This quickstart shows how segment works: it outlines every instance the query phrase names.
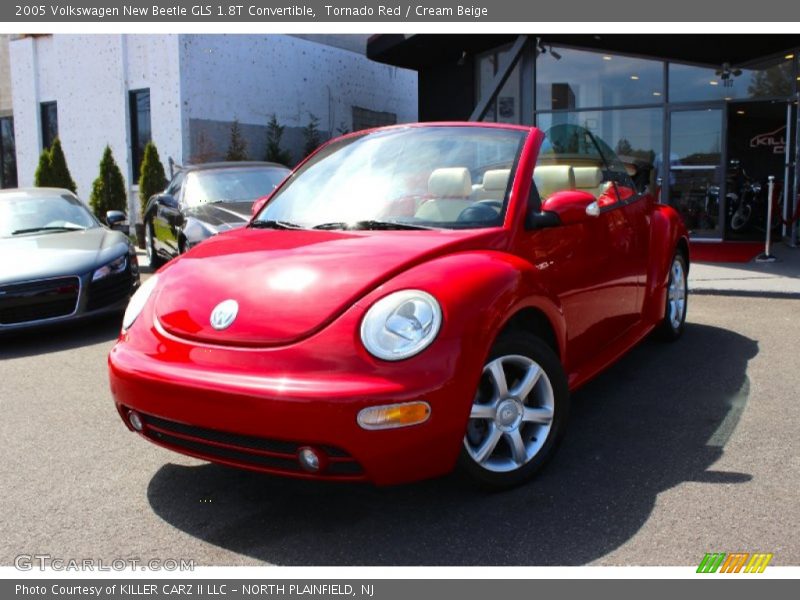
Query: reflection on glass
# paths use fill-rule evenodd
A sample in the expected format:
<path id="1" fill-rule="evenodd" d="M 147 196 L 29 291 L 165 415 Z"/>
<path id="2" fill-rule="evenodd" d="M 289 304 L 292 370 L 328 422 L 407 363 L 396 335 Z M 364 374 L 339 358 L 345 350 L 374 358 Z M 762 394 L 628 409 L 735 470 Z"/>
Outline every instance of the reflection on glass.
<path id="1" fill-rule="evenodd" d="M 791 95 L 794 89 L 793 57 L 788 59 L 784 58 L 778 64 L 766 65 L 762 68 L 746 69 L 724 66 L 717 69 L 670 63 L 669 72 L 670 101 L 698 101 L 754 98 L 785 97 Z"/>
<path id="2" fill-rule="evenodd" d="M 558 48 L 559 60 L 550 51 L 537 57 L 536 110 L 549 110 L 659 103 L 663 102 L 663 62 L 653 61 L 616 55 Z"/>
<path id="3" fill-rule="evenodd" d="M 674 112 L 671 116 L 669 187 L 669 203 L 675 207 L 682 216 L 687 227 L 693 233 L 716 234 L 720 232 L 719 214 L 720 210 L 720 200 L 719 193 L 722 138 L 722 111 L 718 109 Z"/>
<path id="4" fill-rule="evenodd" d="M 638 190 L 643 192 L 646 187 L 655 190 L 656 179 L 655 168 L 657 159 L 662 154 L 663 136 L 663 108 L 649 108 L 637 109 L 598 111 L 583 111 L 556 113 L 539 113 L 537 117 L 537 126 L 546 131 L 557 125 L 568 124 L 584 127 L 597 137 L 605 141 L 619 157 L 632 177 Z"/>
<path id="5" fill-rule="evenodd" d="M 490 106 L 486 114 L 482 120 L 485 122 L 520 123 L 520 63 L 518 62 L 495 100 Z M 479 100 L 491 94 L 493 80 L 498 71 L 510 58 L 510 46 L 500 51 L 487 54 L 480 57 L 477 62 L 477 86 Z"/>

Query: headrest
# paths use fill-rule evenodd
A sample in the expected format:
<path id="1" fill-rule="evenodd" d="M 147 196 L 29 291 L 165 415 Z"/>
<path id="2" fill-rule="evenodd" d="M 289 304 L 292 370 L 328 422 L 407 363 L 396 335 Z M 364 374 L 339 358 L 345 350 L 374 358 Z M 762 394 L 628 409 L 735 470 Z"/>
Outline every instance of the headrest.
<path id="1" fill-rule="evenodd" d="M 534 180 L 541 198 L 544 199 L 556 192 L 575 189 L 575 175 L 572 167 L 568 165 L 545 165 L 534 168 Z"/>
<path id="2" fill-rule="evenodd" d="M 497 169 L 493 170 L 489 170 L 484 173 L 483 180 L 483 187 L 484 191 L 500 191 L 505 192 L 510 174 L 510 169 Z"/>
<path id="3" fill-rule="evenodd" d="M 434 170 L 431 174 L 428 181 L 428 191 L 430 195 L 437 197 L 467 197 L 471 194 L 472 190 L 471 178 L 468 169 L 464 167 L 454 167 L 450 168 L 442 168 Z"/>
<path id="4" fill-rule="evenodd" d="M 601 184 L 603 180 L 603 175 L 601 169 L 598 167 L 574 167 L 575 187 L 581 189 L 589 189 L 598 188 Z"/>

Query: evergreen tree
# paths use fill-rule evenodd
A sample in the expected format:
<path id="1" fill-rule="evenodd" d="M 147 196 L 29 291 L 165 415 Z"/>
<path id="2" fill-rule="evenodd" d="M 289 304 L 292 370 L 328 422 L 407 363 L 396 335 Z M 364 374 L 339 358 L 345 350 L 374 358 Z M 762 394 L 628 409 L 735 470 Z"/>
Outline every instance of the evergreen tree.
<path id="1" fill-rule="evenodd" d="M 51 162 L 51 157 L 49 149 L 45 148 L 40 155 L 34 178 L 34 185 L 38 187 L 53 187 L 53 180 Z"/>
<path id="2" fill-rule="evenodd" d="M 64 188 L 76 193 L 77 187 L 68 168 L 65 156 L 59 138 L 55 138 L 49 152 L 50 156 L 50 173 L 52 180 L 52 187 Z"/>
<path id="3" fill-rule="evenodd" d="M 304 146 L 304 156 L 307 156 L 317 149 L 321 143 L 321 133 L 319 129 L 319 120 L 313 113 L 309 113 L 309 122 L 303 130 L 303 136 L 305 141 Z"/>
<path id="4" fill-rule="evenodd" d="M 92 210 L 97 217 L 104 220 L 106 212 L 110 210 L 126 210 L 127 195 L 123 176 L 114 158 L 110 147 L 106 145 L 100 164 L 98 177 L 94 180 L 89 203 Z"/>
<path id="5" fill-rule="evenodd" d="M 242 135 L 238 120 L 234 120 L 231 128 L 230 141 L 226 156 L 226 161 L 243 161 L 248 159 L 247 152 L 247 146 L 246 141 Z"/>
<path id="6" fill-rule="evenodd" d="M 288 166 L 291 162 L 291 154 L 286 150 L 281 148 L 281 142 L 285 127 L 279 124 L 275 114 L 273 113 L 267 125 L 267 143 L 265 159 L 266 161 L 279 163 Z"/>
<path id="7" fill-rule="evenodd" d="M 149 199 L 152 195 L 162 192 L 166 187 L 168 182 L 165 174 L 165 170 L 161 161 L 156 146 L 151 140 L 145 148 L 141 165 L 140 174 L 138 182 L 140 203 L 141 209 L 140 215 L 144 215 L 144 210 Z"/>

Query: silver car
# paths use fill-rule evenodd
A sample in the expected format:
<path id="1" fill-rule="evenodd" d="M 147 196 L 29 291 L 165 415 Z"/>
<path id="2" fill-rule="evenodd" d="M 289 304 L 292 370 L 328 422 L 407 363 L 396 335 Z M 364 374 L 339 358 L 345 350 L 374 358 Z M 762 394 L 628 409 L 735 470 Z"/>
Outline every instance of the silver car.
<path id="1" fill-rule="evenodd" d="M 54 188 L 26 188 L 0 191 L 0 332 L 56 323 L 92 316 L 124 311 L 131 294 L 139 286 L 139 271 L 134 247 L 126 235 L 101 223 L 71 191 Z M 125 214 L 119 211 L 109 211 L 105 217 L 110 227 L 125 220 Z"/>

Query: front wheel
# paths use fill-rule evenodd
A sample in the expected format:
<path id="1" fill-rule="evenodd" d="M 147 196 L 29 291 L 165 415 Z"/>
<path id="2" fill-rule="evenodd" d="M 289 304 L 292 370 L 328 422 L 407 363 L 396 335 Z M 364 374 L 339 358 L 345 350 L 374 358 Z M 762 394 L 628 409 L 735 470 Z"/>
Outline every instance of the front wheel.
<path id="1" fill-rule="evenodd" d="M 508 488 L 524 483 L 540 470 L 554 452 L 563 434 L 569 407 L 569 396 L 566 378 L 557 356 L 547 344 L 532 335 L 517 332 L 501 335 L 495 343 L 485 365 L 473 402 L 459 462 L 461 470 L 478 483 L 495 488 Z"/>
<path id="2" fill-rule="evenodd" d="M 660 337 L 667 341 L 677 340 L 682 334 L 684 329 L 687 310 L 688 293 L 686 260 L 681 252 L 676 252 L 671 265 L 668 283 L 665 313 L 659 328 Z"/>

